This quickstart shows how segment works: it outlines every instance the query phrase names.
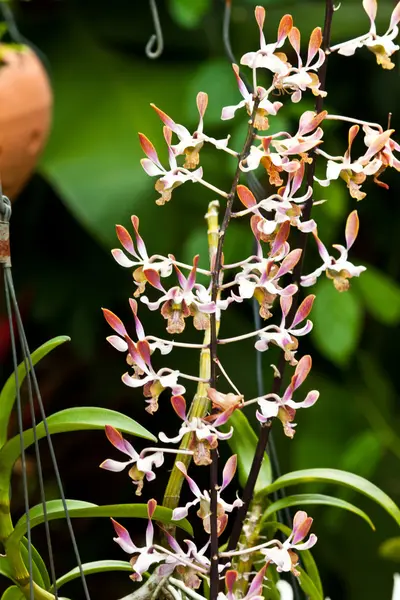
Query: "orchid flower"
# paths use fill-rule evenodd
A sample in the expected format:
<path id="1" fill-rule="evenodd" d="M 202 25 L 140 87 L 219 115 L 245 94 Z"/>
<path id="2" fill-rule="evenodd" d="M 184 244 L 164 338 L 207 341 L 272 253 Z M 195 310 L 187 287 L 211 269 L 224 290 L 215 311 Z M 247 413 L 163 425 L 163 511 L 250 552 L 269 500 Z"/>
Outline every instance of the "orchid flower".
<path id="1" fill-rule="evenodd" d="M 353 211 L 349 216 L 346 223 L 345 235 L 346 241 L 346 248 L 338 244 L 332 246 L 339 251 L 340 256 L 337 260 L 330 256 L 325 246 L 319 238 L 316 231 L 312 232 L 317 243 L 319 253 L 324 264 L 308 275 L 301 277 L 301 285 L 306 287 L 313 285 L 321 274 L 325 272 L 328 278 L 333 280 L 334 285 L 337 290 L 341 292 L 348 290 L 350 286 L 349 279 L 352 277 L 358 277 L 362 272 L 366 270 L 366 267 L 362 266 L 357 267 L 348 261 L 348 252 L 354 243 L 358 233 L 359 225 L 359 221 L 357 211 Z"/>
<path id="2" fill-rule="evenodd" d="M 271 145 L 272 137 L 263 137 L 260 146 L 252 145 L 249 152 L 248 156 L 241 162 L 240 167 L 242 171 L 246 172 L 257 169 L 261 163 L 268 174 L 270 184 L 278 187 L 282 185 L 283 181 L 280 175 L 283 171 L 288 172 L 296 171 L 300 166 L 299 160 L 291 160 L 286 156 L 282 156 L 279 152 L 275 151 L 273 146 Z"/>
<path id="3" fill-rule="evenodd" d="M 153 145 L 145 135 L 140 133 L 139 138 L 141 146 L 147 158 L 141 159 L 141 165 L 148 175 L 153 176 L 161 176 L 157 181 L 155 185 L 155 190 L 161 194 L 160 198 L 155 202 L 159 205 L 163 205 L 171 199 L 172 191 L 177 187 L 188 181 L 195 182 L 202 178 L 203 172 L 201 167 L 192 172 L 182 168 L 178 167 L 175 155 L 171 147 L 172 132 L 170 128 L 165 126 L 163 130 L 168 149 L 169 161 L 169 170 L 166 170 L 162 165 L 159 159 L 156 151 Z"/>
<path id="4" fill-rule="evenodd" d="M 268 92 L 263 87 L 257 86 L 256 94 L 260 100 L 256 112 L 254 122 L 254 127 L 260 130 L 265 130 L 269 128 L 268 115 L 276 115 L 278 111 L 283 105 L 282 103 L 277 101 L 271 102 L 268 98 Z M 255 94 L 248 91 L 242 79 L 240 78 L 238 65 L 234 64 L 232 65 L 237 81 L 239 90 L 243 99 L 237 105 L 227 106 L 222 109 L 221 120 L 227 120 L 232 119 L 239 108 L 245 107 L 249 116 L 253 114 L 255 98 Z"/>
<path id="5" fill-rule="evenodd" d="M 312 32 L 309 40 L 307 60 L 304 66 L 301 58 L 300 51 L 301 41 L 299 28 L 292 27 L 288 35 L 289 41 L 296 53 L 298 61 L 298 67 L 291 67 L 289 74 L 281 76 L 276 75 L 274 79 L 274 84 L 276 89 L 291 92 L 291 100 L 296 103 L 300 101 L 302 97 L 302 93 L 308 88 L 312 91 L 313 95 L 325 97 L 328 94 L 320 89 L 320 81 L 316 72 L 321 67 L 325 60 L 325 52 L 321 49 L 322 39 L 322 33 L 320 27 L 315 28 Z M 318 55 L 316 61 L 313 60 Z"/>
<path id="6" fill-rule="evenodd" d="M 137 547 L 133 542 L 126 528 L 111 518 L 117 537 L 113 538 L 116 543 L 127 553 L 136 555 L 130 560 L 134 573 L 130 576 L 133 581 L 142 581 L 142 577 L 143 573 L 147 572 L 151 565 L 165 560 L 167 555 L 153 548 L 154 530 L 152 519 L 157 505 L 156 501 L 153 499 L 148 501 L 147 506 L 149 519 L 146 534 L 146 545 L 143 547 Z"/>
<path id="7" fill-rule="evenodd" d="M 211 513 L 210 502 L 210 493 L 206 490 L 202 493 L 193 479 L 188 476 L 185 465 L 181 462 L 177 460 L 176 466 L 182 473 L 187 481 L 191 490 L 195 497 L 195 500 L 189 502 L 183 507 L 178 507 L 173 510 L 172 520 L 180 520 L 186 517 L 191 507 L 201 504 L 197 514 L 203 521 L 203 525 L 206 532 L 210 534 L 210 517 Z M 230 513 L 234 508 L 242 506 L 243 502 L 238 498 L 231 504 L 224 501 L 220 495 L 232 480 L 236 471 L 237 463 L 237 455 L 232 455 L 228 460 L 223 470 L 223 481 L 217 495 L 217 527 L 218 537 L 222 534 L 227 524 L 228 519 L 227 512 Z"/>
<path id="8" fill-rule="evenodd" d="M 164 293 L 156 302 L 150 302 L 146 296 L 143 296 L 141 300 L 153 311 L 158 309 L 162 303 L 161 313 L 168 322 L 167 331 L 172 334 L 181 333 L 185 327 L 185 318 L 191 315 L 194 317 L 193 323 L 196 328 L 200 330 L 204 330 L 208 328 L 209 324 L 208 314 L 216 312 L 221 309 L 226 309 L 232 299 L 224 300 L 212 301 L 210 294 L 203 285 L 196 283 L 196 276 L 199 254 L 193 259 L 193 267 L 187 279 L 182 273 L 176 265 L 175 268 L 180 286 L 176 286 L 166 291 L 162 285 L 158 273 L 150 269 L 145 272 L 146 280 L 154 287 Z"/>
<path id="9" fill-rule="evenodd" d="M 354 125 L 349 129 L 348 142 L 348 147 L 341 162 L 333 160 L 328 160 L 327 164 L 326 179 L 322 180 L 314 177 L 317 182 L 324 187 L 329 186 L 331 181 L 338 179 L 339 176 L 346 181 L 351 197 L 361 201 L 366 195 L 360 188 L 367 175 L 375 174 L 380 169 L 382 162 L 377 159 L 370 161 L 370 155 L 368 152 L 363 158 L 363 160 L 359 159 L 355 161 L 351 161 L 351 148 L 359 129 L 359 125 Z"/>
<path id="10" fill-rule="evenodd" d="M 267 561 L 276 564 L 278 572 L 288 572 L 292 571 L 297 577 L 300 573 L 295 569 L 298 562 L 298 556 L 294 550 L 298 551 L 307 550 L 313 547 L 317 541 L 317 537 L 312 533 L 306 542 L 301 543 L 307 535 L 311 527 L 313 520 L 305 511 L 297 511 L 293 520 L 293 529 L 291 534 L 280 547 L 265 548 L 259 551 L 266 557 Z"/>
<path id="11" fill-rule="evenodd" d="M 290 327 L 286 328 L 286 320 L 292 304 L 292 297 L 281 296 L 280 302 L 282 313 L 282 319 L 280 325 L 271 325 L 267 327 L 259 335 L 259 339 L 255 345 L 256 349 L 263 352 L 268 349 L 270 342 L 281 348 L 284 352 L 285 360 L 294 367 L 298 361 L 294 358 L 298 347 L 298 342 L 297 337 L 306 335 L 310 332 L 313 326 L 311 321 L 307 320 L 305 325 L 299 328 L 296 326 L 305 320 L 311 311 L 315 296 L 310 294 L 302 302 L 296 312 Z"/>
<path id="12" fill-rule="evenodd" d="M 169 534 L 168 531 L 163 529 L 163 532 L 174 554 L 167 557 L 165 564 L 158 567 L 158 573 L 162 576 L 169 576 L 173 571 L 176 568 L 185 585 L 191 589 L 197 589 L 201 584 L 201 580 L 197 574 L 202 571 L 205 572 L 209 571 L 210 565 L 210 560 L 205 554 L 210 544 L 209 540 L 199 551 L 194 542 L 190 540 L 184 540 L 188 551 L 184 551 L 174 537 Z"/>
<path id="13" fill-rule="evenodd" d="M 243 55 L 240 62 L 243 65 L 248 66 L 254 70 L 258 68 L 265 68 L 275 74 L 282 76 L 288 74 L 290 70 L 290 66 L 287 62 L 287 58 L 283 53 L 275 52 L 278 48 L 282 47 L 293 25 L 292 17 L 288 14 L 283 16 L 278 27 L 277 41 L 275 43 L 267 44 L 263 33 L 263 29 L 265 18 L 265 9 L 261 6 L 255 7 L 255 16 L 260 34 L 260 49 L 255 52 L 249 52 Z"/>
<path id="14" fill-rule="evenodd" d="M 121 352 L 128 352 L 127 360 L 128 364 L 133 365 L 133 359 L 129 352 L 129 348 L 133 342 L 120 318 L 111 311 L 107 309 L 102 309 L 104 317 L 111 327 L 118 335 L 113 335 L 106 338 L 109 343 L 116 349 Z M 146 340 L 145 333 L 142 324 L 137 315 L 137 303 L 133 298 L 129 298 L 129 302 L 134 318 L 135 327 L 137 338 L 141 341 Z M 173 348 L 172 344 L 161 340 L 157 340 L 149 343 L 151 354 L 158 348 L 162 355 L 168 354 Z"/>
<path id="15" fill-rule="evenodd" d="M 148 404 L 146 411 L 152 414 L 158 410 L 158 398 L 162 391 L 167 388 L 171 388 L 173 395 L 180 395 L 186 392 L 184 387 L 178 384 L 178 380 L 180 373 L 178 370 L 174 371 L 168 368 L 162 368 L 157 372 L 152 368 L 150 353 L 150 346 L 147 340 L 139 340 L 135 345 L 131 340 L 127 339 L 130 354 L 132 358 L 133 364 L 137 366 L 144 377 L 140 376 L 139 371 L 133 376 L 126 373 L 122 376 L 122 380 L 127 386 L 135 388 L 140 387 L 144 387 L 143 392 Z"/>
<path id="16" fill-rule="evenodd" d="M 209 142 L 219 149 L 227 148 L 229 136 L 225 139 L 219 140 L 206 136 L 203 131 L 203 120 L 208 102 L 208 95 L 202 91 L 197 94 L 196 102 L 200 118 L 196 131 L 192 134 L 182 125 L 176 123 L 168 115 L 153 104 L 151 105 L 165 125 L 179 137 L 179 144 L 170 146 L 175 156 L 185 155 L 185 160 L 184 167 L 188 169 L 195 169 L 199 163 L 199 153 L 205 142 Z"/>
<path id="17" fill-rule="evenodd" d="M 281 398 L 276 394 L 268 394 L 259 399 L 258 402 L 260 409 L 256 414 L 258 420 L 263 423 L 274 417 L 278 417 L 282 423 L 284 428 L 284 432 L 286 436 L 293 438 L 295 433 L 295 425 L 293 422 L 296 414 L 296 410 L 300 408 L 307 408 L 313 406 L 319 398 L 319 391 L 313 390 L 308 393 L 304 401 L 300 402 L 295 402 L 292 398 L 294 393 L 306 379 L 311 369 L 312 361 L 310 354 L 301 358 L 296 366 L 295 372 L 288 387 Z"/>
<path id="18" fill-rule="evenodd" d="M 265 574 L 266 572 L 266 565 L 260 569 L 253 579 L 249 587 L 247 594 L 243 598 L 243 600 L 264 600 L 263 591 L 263 585 L 266 578 Z M 225 576 L 225 581 L 227 590 L 227 594 L 220 592 L 218 595 L 217 600 L 236 600 L 237 596 L 235 592 L 235 585 L 238 578 L 238 572 L 233 570 L 228 570 Z"/>
<path id="19" fill-rule="evenodd" d="M 286 186 L 279 189 L 277 194 L 271 196 L 258 202 L 250 190 L 245 185 L 238 185 L 237 192 L 239 198 L 247 210 L 238 214 L 242 215 L 247 212 L 251 212 L 259 217 L 257 224 L 258 229 L 263 236 L 269 236 L 274 233 L 279 225 L 287 221 L 294 227 L 296 227 L 301 231 L 307 233 L 315 229 L 316 225 L 314 220 L 301 221 L 302 209 L 301 204 L 306 202 L 312 195 L 312 189 L 310 185 L 303 196 L 299 197 L 294 196 L 301 186 L 304 176 L 304 163 L 302 162 L 299 169 L 288 174 Z M 266 219 L 260 209 L 266 212 L 274 213 L 273 219 Z"/>
<path id="20" fill-rule="evenodd" d="M 354 54 L 357 49 L 364 46 L 374 53 L 376 57 L 377 64 L 389 70 L 394 68 L 394 64 L 390 59 L 393 53 L 399 50 L 399 46 L 392 41 L 399 35 L 398 24 L 400 20 L 400 2 L 396 5 L 392 12 L 388 29 L 383 36 L 377 35 L 375 22 L 377 11 L 377 0 L 363 0 L 363 7 L 370 20 L 370 29 L 368 33 L 348 41 L 336 45 L 331 47 L 330 52 L 335 51 L 345 56 L 350 56 Z"/>
<path id="21" fill-rule="evenodd" d="M 283 289 L 279 284 L 279 279 L 289 272 L 291 272 L 300 259 L 302 250 L 296 249 L 286 255 L 279 267 L 273 258 L 266 261 L 266 265 L 259 275 L 253 272 L 249 272 L 248 265 L 245 265 L 243 272 L 236 275 L 235 280 L 238 285 L 239 293 L 230 292 L 236 302 L 241 302 L 254 296 L 260 305 L 260 315 L 265 319 L 271 317 L 270 309 L 277 295 L 282 296 L 292 296 L 296 293 L 298 288 L 295 284 L 290 284 Z M 260 269 L 256 265 L 255 269 Z"/>
<path id="22" fill-rule="evenodd" d="M 121 249 L 113 249 L 112 254 L 117 263 L 126 268 L 137 267 L 133 273 L 134 280 L 138 288 L 135 293 L 135 297 L 139 295 L 144 291 L 146 280 L 143 273 L 144 270 L 151 268 L 157 271 L 161 277 L 168 277 L 172 271 L 172 263 L 170 259 L 165 257 L 149 257 L 143 240 L 139 233 L 139 218 L 134 215 L 130 218 L 135 232 L 136 244 L 136 248 L 133 242 L 132 238 L 126 228 L 120 225 L 116 225 L 116 230 L 117 236 L 124 249 L 135 259 L 131 261 Z"/>
<path id="23" fill-rule="evenodd" d="M 133 447 L 128 441 L 124 439 L 120 432 L 110 425 L 106 425 L 105 429 L 106 435 L 111 444 L 130 458 L 128 461 L 118 461 L 111 459 L 107 459 L 101 463 L 100 468 L 115 472 L 121 472 L 127 465 L 133 465 L 129 471 L 129 475 L 137 487 L 136 495 L 141 495 L 145 477 L 148 482 L 154 480 L 156 476 L 153 469 L 161 466 L 164 462 L 164 456 L 162 451 L 149 454 L 143 457 L 135 451 Z"/>
<path id="24" fill-rule="evenodd" d="M 368 125 L 363 125 L 363 130 L 365 134 L 364 142 L 368 149 L 364 156 L 360 157 L 359 161 L 362 165 L 367 161 L 364 171 L 365 173 L 369 167 L 369 174 L 374 174 L 374 182 L 380 186 L 388 189 L 388 185 L 378 179 L 379 175 L 386 170 L 387 167 L 393 167 L 400 172 L 400 161 L 393 154 L 393 150 L 400 151 L 400 145 L 390 138 L 394 130 L 389 128 L 387 131 L 378 131 Z M 380 168 L 371 170 L 370 165 L 376 165 Z"/>
<path id="25" fill-rule="evenodd" d="M 290 160 L 288 156 L 299 154 L 303 161 L 310 162 L 307 152 L 322 143 L 323 130 L 318 126 L 325 117 L 327 113 L 324 111 L 318 114 L 312 111 L 307 111 L 300 117 L 298 131 L 293 137 L 284 132 L 261 138 L 261 146 L 251 146 L 248 157 L 241 164 L 241 168 L 244 172 L 256 169 L 261 163 L 267 171 L 271 185 L 279 187 L 284 183 L 280 176 L 281 171 L 292 173 L 301 168 L 301 164 L 298 159 Z"/>
<path id="26" fill-rule="evenodd" d="M 194 453 L 193 457 L 194 461 L 197 465 L 207 465 L 211 464 L 210 450 L 215 449 L 218 445 L 218 440 L 227 440 L 233 435 L 233 427 L 226 433 L 219 432 L 217 427 L 225 423 L 229 419 L 229 415 L 219 416 L 211 426 L 206 420 L 199 417 L 193 417 L 189 420 L 186 413 L 186 400 L 181 396 L 172 396 L 171 403 L 177 415 L 182 419 L 183 423 L 177 436 L 173 438 L 169 438 L 161 431 L 158 436 L 160 440 L 165 443 L 179 443 L 185 435 L 189 433 L 193 434 L 189 447 Z"/>

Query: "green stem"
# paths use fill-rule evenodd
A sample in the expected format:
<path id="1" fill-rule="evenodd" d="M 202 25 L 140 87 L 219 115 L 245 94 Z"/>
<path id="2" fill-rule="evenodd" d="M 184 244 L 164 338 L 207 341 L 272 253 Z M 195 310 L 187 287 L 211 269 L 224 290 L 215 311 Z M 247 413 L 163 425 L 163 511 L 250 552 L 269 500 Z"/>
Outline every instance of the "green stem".
<path id="1" fill-rule="evenodd" d="M 178 506 L 183 482 L 183 474 L 176 466 L 176 462 L 181 461 L 188 468 L 193 457 L 185 454 L 178 454 L 167 485 L 163 501 L 163 506 L 173 509 Z M 211 269 L 213 268 L 214 258 L 217 250 L 219 233 L 218 214 L 218 201 L 214 201 L 209 204 L 207 213 L 205 217 L 207 221 L 208 228 L 207 230 L 210 262 Z M 207 413 L 209 406 L 209 401 L 207 391 L 209 387 L 208 383 L 200 382 L 197 387 L 197 391 L 192 401 L 188 415 L 189 419 L 194 417 L 203 418 Z M 203 342 L 206 347 L 201 350 L 199 366 L 199 378 L 208 381 L 211 373 L 210 352 L 210 328 L 205 331 Z M 181 440 L 180 449 L 185 450 L 189 448 L 193 434 L 188 434 Z M 176 528 L 170 528 L 170 531 Z"/>

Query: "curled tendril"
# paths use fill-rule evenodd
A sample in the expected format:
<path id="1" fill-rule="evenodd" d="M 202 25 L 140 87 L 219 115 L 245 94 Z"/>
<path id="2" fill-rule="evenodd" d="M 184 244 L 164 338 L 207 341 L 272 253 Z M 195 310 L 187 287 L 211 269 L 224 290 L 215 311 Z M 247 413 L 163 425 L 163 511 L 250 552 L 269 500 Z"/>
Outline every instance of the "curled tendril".
<path id="1" fill-rule="evenodd" d="M 163 35 L 160 21 L 157 7 L 156 0 L 149 0 L 154 26 L 155 32 L 150 38 L 146 46 L 145 51 L 148 58 L 155 59 L 159 57 L 162 54 L 164 45 L 163 39 Z M 155 45 L 157 47 L 154 49 Z"/>

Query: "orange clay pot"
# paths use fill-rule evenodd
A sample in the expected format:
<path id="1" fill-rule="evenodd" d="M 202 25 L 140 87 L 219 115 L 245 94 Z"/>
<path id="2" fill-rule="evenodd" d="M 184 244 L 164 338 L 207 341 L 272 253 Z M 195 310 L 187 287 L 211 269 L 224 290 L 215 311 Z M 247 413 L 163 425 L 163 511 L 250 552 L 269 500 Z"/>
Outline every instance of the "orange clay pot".
<path id="1" fill-rule="evenodd" d="M 22 51 L 17 51 L 0 46 L 0 50 L 3 61 L 0 65 L 0 178 L 4 192 L 12 201 L 17 196 L 29 178 L 48 137 L 51 122 L 52 106 L 52 92 L 47 74 L 42 64 L 34 52 L 28 48 Z"/>

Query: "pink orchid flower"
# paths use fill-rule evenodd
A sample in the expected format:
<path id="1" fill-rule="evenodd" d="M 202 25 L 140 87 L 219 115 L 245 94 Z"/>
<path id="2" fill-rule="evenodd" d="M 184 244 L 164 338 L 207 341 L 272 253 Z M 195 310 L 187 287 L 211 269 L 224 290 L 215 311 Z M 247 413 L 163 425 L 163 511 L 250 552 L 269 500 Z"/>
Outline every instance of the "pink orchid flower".
<path id="1" fill-rule="evenodd" d="M 374 157 L 371 161 L 372 156 L 368 151 L 363 158 L 352 161 L 351 157 L 351 148 L 359 129 L 359 125 L 354 125 L 349 129 L 348 140 L 348 148 L 341 160 L 328 160 L 327 164 L 326 179 L 322 180 L 314 177 L 317 182 L 324 187 L 329 186 L 331 181 L 338 179 L 339 176 L 346 181 L 350 194 L 354 199 L 361 200 L 367 195 L 361 189 L 361 185 L 365 180 L 368 175 L 372 175 L 378 173 L 383 162 Z M 376 152 L 382 148 L 375 146 Z"/>
<path id="2" fill-rule="evenodd" d="M 146 532 L 146 545 L 143 547 L 137 547 L 133 542 L 126 528 L 113 519 L 111 519 L 117 537 L 113 539 L 126 553 L 136 555 L 131 558 L 131 563 L 134 573 L 130 576 L 133 581 L 142 581 L 142 577 L 143 573 L 147 572 L 151 565 L 166 560 L 166 555 L 153 548 L 154 530 L 152 520 L 157 504 L 158 503 L 153 499 L 147 502 L 149 520 Z"/>
<path id="3" fill-rule="evenodd" d="M 302 357 L 296 366 L 295 372 L 288 387 L 282 397 L 272 393 L 264 396 L 257 401 L 261 410 L 256 412 L 257 419 L 262 423 L 266 422 L 270 419 L 276 417 L 282 422 L 286 436 L 293 438 L 295 433 L 295 423 L 293 423 L 297 409 L 310 407 L 314 405 L 320 396 L 318 390 L 313 390 L 308 393 L 304 401 L 300 402 L 295 402 L 292 398 L 294 393 L 306 379 L 311 369 L 312 361 L 310 354 Z"/>
<path id="4" fill-rule="evenodd" d="M 154 188 L 161 194 L 160 198 L 155 202 L 159 205 L 163 205 L 171 199 L 172 191 L 177 187 L 188 181 L 195 182 L 202 178 L 203 172 L 201 167 L 192 172 L 178 166 L 174 152 L 171 146 L 172 132 L 170 128 L 165 126 L 163 130 L 168 149 L 169 161 L 169 170 L 166 170 L 162 165 L 159 159 L 156 151 L 153 145 L 145 135 L 140 133 L 139 138 L 141 146 L 147 157 L 141 160 L 141 165 L 148 175 L 153 176 L 161 176 L 157 181 Z"/>
<path id="5" fill-rule="evenodd" d="M 322 37 L 321 28 L 317 27 L 312 31 L 309 42 L 307 60 L 304 66 L 300 54 L 301 41 L 300 32 L 297 27 L 292 27 L 288 35 L 289 41 L 296 53 L 298 62 L 298 67 L 291 67 L 289 74 L 281 76 L 276 75 L 274 80 L 275 88 L 291 92 L 291 100 L 296 103 L 300 101 L 302 97 L 302 92 L 305 92 L 307 88 L 312 90 L 313 95 L 325 97 L 328 94 L 320 89 L 320 82 L 317 73 L 316 73 L 325 61 L 325 52 L 321 49 Z"/>
<path id="6" fill-rule="evenodd" d="M 348 252 L 354 243 L 358 234 L 359 226 L 358 211 L 353 211 L 349 216 L 346 223 L 345 235 L 346 241 L 346 247 L 335 243 L 333 247 L 339 251 L 340 256 L 337 260 L 330 256 L 325 246 L 319 238 L 316 231 L 312 232 L 317 244 L 320 257 L 322 258 L 323 264 L 314 271 L 308 275 L 301 277 L 301 285 L 307 287 L 315 284 L 318 277 L 325 271 L 328 278 L 333 280 L 334 285 L 337 290 L 341 292 L 349 290 L 350 284 L 349 279 L 353 277 L 359 277 L 362 272 L 366 270 L 366 267 L 362 266 L 357 267 L 348 261 Z"/>
<path id="7" fill-rule="evenodd" d="M 158 410 L 158 400 L 160 393 L 167 388 L 171 388 L 173 395 L 180 395 L 185 393 L 185 388 L 178 383 L 180 372 L 167 368 L 163 368 L 156 372 L 153 368 L 151 363 L 150 346 L 146 340 L 139 340 L 136 345 L 128 339 L 129 352 L 133 362 L 138 368 L 134 376 L 125 373 L 122 377 L 122 381 L 128 386 L 133 388 L 142 387 L 144 395 L 147 399 L 148 406 L 145 410 L 152 414 Z"/>
<path id="8" fill-rule="evenodd" d="M 186 411 L 186 400 L 181 396 L 172 396 L 171 403 L 177 415 L 182 419 L 183 423 L 177 436 L 173 438 L 169 438 L 161 431 L 158 436 L 163 443 L 179 443 L 185 435 L 189 433 L 193 434 L 189 449 L 194 451 L 194 462 L 198 465 L 207 465 L 211 464 L 210 450 L 215 449 L 218 445 L 218 440 L 227 440 L 233 435 L 233 427 L 229 431 L 225 433 L 218 431 L 217 427 L 226 423 L 230 415 L 226 414 L 218 416 L 212 425 L 204 419 L 197 417 L 192 417 L 189 421 Z"/>
<path id="9" fill-rule="evenodd" d="M 129 457 L 129 461 L 119 461 L 112 459 L 107 459 L 101 463 L 100 468 L 115 472 L 120 472 L 125 469 L 128 465 L 132 465 L 129 474 L 137 488 L 136 495 L 141 495 L 141 491 L 143 487 L 144 477 L 148 481 L 154 480 L 156 476 L 153 469 L 161 466 L 164 462 L 164 456 L 162 451 L 158 452 L 153 452 L 142 457 L 141 455 L 136 452 L 131 444 L 122 436 L 120 432 L 110 425 L 106 425 L 105 429 L 106 435 L 111 444 L 120 451 Z"/>
<path id="10" fill-rule="evenodd" d="M 363 7 L 370 20 L 370 29 L 368 33 L 353 39 L 346 42 L 340 43 L 330 48 L 331 52 L 335 51 L 345 56 L 350 56 L 354 54 L 357 49 L 364 46 L 374 53 L 376 57 L 377 64 L 389 70 L 394 68 L 394 64 L 390 59 L 394 52 L 399 51 L 399 46 L 392 41 L 397 37 L 399 32 L 398 25 L 400 21 L 400 1 L 395 7 L 392 12 L 388 29 L 383 36 L 377 35 L 375 22 L 377 11 L 377 0 L 363 0 Z"/>
<path id="11" fill-rule="evenodd" d="M 127 360 L 128 364 L 133 365 L 133 358 L 129 353 L 129 349 L 134 343 L 128 334 L 124 324 L 118 316 L 108 309 L 102 309 L 104 317 L 110 326 L 118 335 L 113 335 L 106 338 L 111 345 L 120 352 L 128 352 Z M 134 317 L 135 329 L 138 340 L 142 341 L 147 339 L 142 324 L 137 315 L 137 303 L 133 298 L 129 298 L 129 303 Z M 173 348 L 172 344 L 164 341 L 157 340 L 149 343 L 151 354 L 158 348 L 162 355 L 168 354 Z"/>
<path id="12" fill-rule="evenodd" d="M 176 466 L 182 473 L 189 485 L 190 489 L 196 498 L 193 501 L 189 502 L 183 507 L 179 507 L 173 510 L 172 520 L 180 520 L 188 515 L 189 509 L 193 506 L 200 505 L 197 515 L 203 520 L 203 525 L 206 532 L 210 534 L 210 496 L 209 491 L 205 490 L 202 493 L 194 480 L 188 476 L 185 465 L 181 462 L 177 460 Z M 217 504 L 218 508 L 217 525 L 218 536 L 220 536 L 226 527 L 228 519 L 227 513 L 232 512 L 234 508 L 242 506 L 243 502 L 238 498 L 231 504 L 227 503 L 221 498 L 221 494 L 232 480 L 235 474 L 237 466 L 237 456 L 233 455 L 228 460 L 223 470 L 223 482 L 217 493 Z"/>
<path id="13" fill-rule="evenodd" d="M 278 29 L 277 41 L 266 45 L 265 37 L 263 33 L 263 29 L 265 18 L 265 9 L 261 6 L 255 7 L 255 16 L 260 34 L 260 49 L 255 52 L 248 52 L 242 56 L 240 63 L 253 69 L 261 68 L 265 68 L 275 74 L 281 75 L 285 75 L 289 73 L 290 67 L 284 54 L 275 52 L 282 47 L 293 25 L 293 21 L 291 15 L 284 15 L 281 20 Z"/>
<path id="14" fill-rule="evenodd" d="M 144 270 L 151 268 L 157 271 L 161 277 L 168 277 L 172 271 L 172 263 L 170 259 L 166 257 L 155 256 L 149 257 L 147 251 L 145 244 L 139 233 L 139 218 L 134 215 L 130 218 L 135 232 L 136 248 L 132 238 L 126 228 L 120 225 L 116 225 L 116 230 L 118 238 L 125 251 L 133 257 L 133 261 L 120 249 L 113 249 L 112 254 L 117 263 L 123 267 L 128 268 L 137 267 L 133 274 L 134 280 L 138 288 L 134 296 L 140 295 L 144 291 L 146 280 L 143 273 Z"/>
<path id="15" fill-rule="evenodd" d="M 265 557 L 267 561 L 276 564 L 278 572 L 288 572 L 292 571 L 294 575 L 298 576 L 299 572 L 295 568 L 298 563 L 298 556 L 294 550 L 298 551 L 307 550 L 313 547 L 317 541 L 317 537 L 312 533 L 307 541 L 301 543 L 307 535 L 311 527 L 313 520 L 305 511 L 297 511 L 293 520 L 293 528 L 292 532 L 282 545 L 270 548 L 265 548 L 260 551 Z"/>
<path id="16" fill-rule="evenodd" d="M 164 294 L 155 302 L 150 302 L 146 296 L 142 296 L 142 302 L 146 304 L 151 311 L 158 310 L 162 303 L 161 313 L 168 322 L 167 331 L 172 334 L 181 333 L 185 327 L 185 318 L 191 315 L 194 317 L 194 325 L 198 330 L 203 330 L 207 329 L 209 325 L 208 314 L 217 312 L 221 309 L 226 309 L 231 300 L 220 300 L 216 303 L 211 300 L 210 292 L 201 284 L 196 283 L 196 277 L 199 255 L 193 259 L 193 266 L 187 278 L 182 274 L 179 268 L 175 266 L 178 279 L 180 285 L 173 287 L 167 291 L 162 285 L 158 273 L 150 269 L 146 270 L 145 275 L 149 283 Z"/>
<path id="17" fill-rule="evenodd" d="M 203 129 L 203 120 L 208 102 L 208 95 L 203 92 L 199 92 L 196 99 L 196 102 L 200 118 L 196 131 L 192 134 L 182 125 L 178 124 L 165 113 L 153 104 L 151 105 L 157 113 L 160 118 L 169 129 L 176 134 L 179 139 L 179 144 L 170 146 L 175 156 L 185 155 L 186 159 L 183 167 L 189 169 L 194 169 L 199 163 L 199 153 L 205 142 L 209 142 L 218 149 L 226 148 L 228 144 L 229 136 L 225 139 L 217 140 L 204 134 Z"/>
<path id="18" fill-rule="evenodd" d="M 262 87 L 258 86 L 256 92 L 259 99 L 259 102 L 254 121 L 254 127 L 260 130 L 265 130 L 269 128 L 268 115 L 276 115 L 278 111 L 283 105 L 282 103 L 277 101 L 271 102 L 268 98 L 268 92 Z M 239 67 L 235 64 L 232 65 L 237 81 L 239 90 L 243 100 L 236 105 L 227 106 L 222 109 L 221 120 L 227 120 L 232 119 L 239 108 L 245 107 L 249 116 L 253 114 L 255 98 L 255 94 L 249 92 L 239 74 Z"/>
<path id="19" fill-rule="evenodd" d="M 310 294 L 302 302 L 296 312 L 290 327 L 286 327 L 286 320 L 292 304 L 292 297 L 280 296 L 280 302 L 282 313 L 282 319 L 280 325 L 271 325 L 267 327 L 259 335 L 259 339 L 255 345 L 256 349 L 260 351 L 264 351 L 268 349 L 270 342 L 281 348 L 284 352 L 285 358 L 293 367 L 299 362 L 294 358 L 298 347 L 298 342 L 297 337 L 306 335 L 310 332 L 313 326 L 311 321 L 307 320 L 305 325 L 301 327 L 297 327 L 301 322 L 305 320 L 311 311 L 315 296 Z"/>

